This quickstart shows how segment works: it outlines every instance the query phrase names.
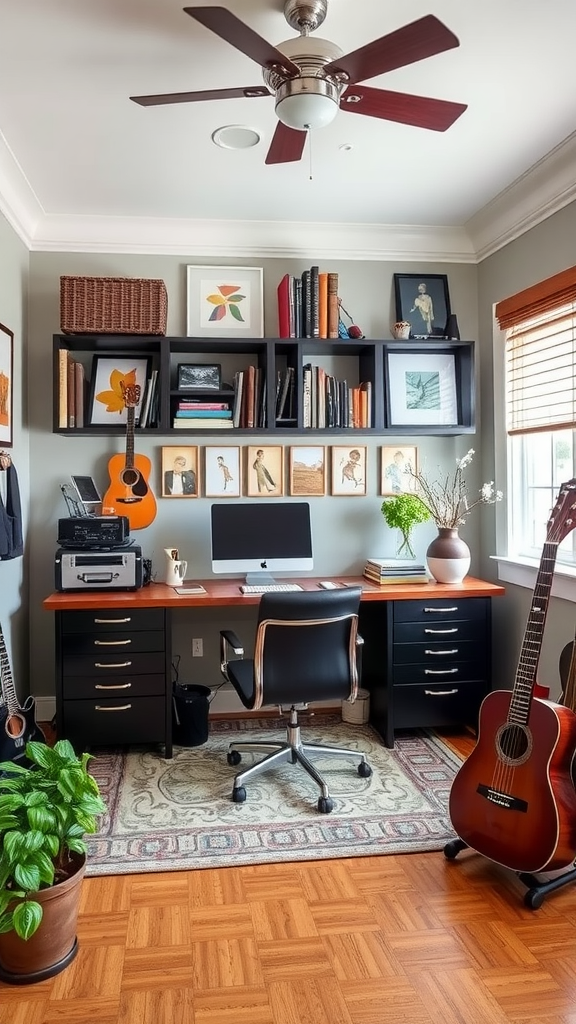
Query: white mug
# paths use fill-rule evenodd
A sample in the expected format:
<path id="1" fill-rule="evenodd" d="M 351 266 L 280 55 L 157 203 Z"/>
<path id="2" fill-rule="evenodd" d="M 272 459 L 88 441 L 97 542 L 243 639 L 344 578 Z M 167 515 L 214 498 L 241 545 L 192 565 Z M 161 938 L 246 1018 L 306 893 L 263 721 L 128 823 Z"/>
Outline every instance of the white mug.
<path id="1" fill-rule="evenodd" d="M 169 559 L 167 561 L 165 583 L 170 586 L 178 586 L 184 578 L 187 570 L 187 560 L 181 560 Z"/>

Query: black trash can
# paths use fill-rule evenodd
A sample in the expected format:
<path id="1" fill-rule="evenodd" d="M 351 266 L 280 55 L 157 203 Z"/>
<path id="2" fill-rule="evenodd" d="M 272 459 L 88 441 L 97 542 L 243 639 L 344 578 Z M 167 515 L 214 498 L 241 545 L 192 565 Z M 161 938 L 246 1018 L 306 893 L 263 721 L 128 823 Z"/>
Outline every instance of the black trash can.
<path id="1" fill-rule="evenodd" d="M 209 728 L 208 721 L 211 690 L 207 687 L 201 685 L 173 682 L 172 716 L 173 734 L 173 742 L 177 745 L 188 747 L 198 746 L 206 742 L 208 738 Z"/>

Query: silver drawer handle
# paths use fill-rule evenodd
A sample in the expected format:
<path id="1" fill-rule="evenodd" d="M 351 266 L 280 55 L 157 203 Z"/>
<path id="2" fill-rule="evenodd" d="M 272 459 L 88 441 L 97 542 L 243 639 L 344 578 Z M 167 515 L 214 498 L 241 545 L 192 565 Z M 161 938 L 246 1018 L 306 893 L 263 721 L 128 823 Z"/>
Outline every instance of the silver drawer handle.
<path id="1" fill-rule="evenodd" d="M 434 696 L 444 696 L 453 695 L 459 692 L 458 688 L 454 688 L 448 691 L 431 691 L 425 690 L 424 693 L 425 695 Z"/>
<path id="2" fill-rule="evenodd" d="M 132 684 L 131 682 L 121 684 L 95 684 L 95 689 L 102 690 L 114 690 L 131 688 Z"/>
<path id="3" fill-rule="evenodd" d="M 458 649 L 440 650 L 429 650 L 425 649 L 425 655 L 438 656 L 442 656 L 455 655 L 459 653 Z"/>
<path id="4" fill-rule="evenodd" d="M 126 661 L 121 663 L 112 663 L 108 664 L 100 663 L 94 663 L 96 668 L 110 669 L 114 669 L 128 667 L 132 665 L 132 661 Z"/>
<path id="5" fill-rule="evenodd" d="M 95 704 L 95 710 L 101 712 L 110 712 L 125 711 L 131 709 L 132 705 L 131 704 L 127 704 L 122 706 L 108 707 L 100 706 Z"/>
<path id="6" fill-rule="evenodd" d="M 106 619 L 100 618 L 94 618 L 94 624 L 118 624 L 127 623 L 131 622 L 131 616 L 126 617 Z"/>
<path id="7" fill-rule="evenodd" d="M 125 640 L 108 641 L 94 640 L 94 646 L 117 646 L 128 645 L 132 643 L 132 639 L 123 639 Z"/>
<path id="8" fill-rule="evenodd" d="M 423 611 L 426 613 L 450 613 L 458 611 L 458 606 L 453 607 L 437 608 L 428 607 L 424 607 Z"/>
<path id="9" fill-rule="evenodd" d="M 452 627 L 454 628 L 442 629 L 429 629 L 427 627 L 424 631 L 425 634 L 440 635 L 453 634 L 458 632 L 459 627 Z"/>
<path id="10" fill-rule="evenodd" d="M 457 674 L 460 670 L 457 668 L 450 668 L 452 669 L 435 670 L 425 669 L 424 672 L 425 675 L 429 675 L 433 674 L 436 675 Z"/>

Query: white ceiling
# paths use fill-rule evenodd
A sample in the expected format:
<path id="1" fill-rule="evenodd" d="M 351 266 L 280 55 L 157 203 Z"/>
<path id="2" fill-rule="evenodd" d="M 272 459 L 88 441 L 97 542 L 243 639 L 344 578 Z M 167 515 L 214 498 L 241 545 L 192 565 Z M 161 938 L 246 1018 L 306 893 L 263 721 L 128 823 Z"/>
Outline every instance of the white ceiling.
<path id="1" fill-rule="evenodd" d="M 262 82 L 260 66 L 184 14 L 180 0 L 0 0 L 0 206 L 32 247 L 98 238 L 98 224 L 106 224 L 110 237 L 150 239 L 170 236 L 184 244 L 180 226 L 197 221 L 288 222 L 365 226 L 368 233 L 377 225 L 416 236 L 422 225 L 461 230 L 459 245 L 474 216 L 536 163 L 571 137 L 576 127 L 575 0 L 329 0 L 327 19 L 317 34 L 349 52 L 426 14 L 434 14 L 460 38 L 460 47 L 369 81 L 371 86 L 468 103 L 468 110 L 443 134 L 340 111 L 333 125 L 315 132 L 301 162 L 265 167 L 264 160 L 276 123 L 273 97 L 237 99 L 144 108 L 130 102 L 129 95 L 252 86 Z M 295 35 L 283 17 L 283 0 L 220 0 L 273 45 Z M 231 151 L 218 148 L 210 141 L 213 130 L 226 124 L 243 124 L 261 132 L 262 142 L 251 150 Z"/>

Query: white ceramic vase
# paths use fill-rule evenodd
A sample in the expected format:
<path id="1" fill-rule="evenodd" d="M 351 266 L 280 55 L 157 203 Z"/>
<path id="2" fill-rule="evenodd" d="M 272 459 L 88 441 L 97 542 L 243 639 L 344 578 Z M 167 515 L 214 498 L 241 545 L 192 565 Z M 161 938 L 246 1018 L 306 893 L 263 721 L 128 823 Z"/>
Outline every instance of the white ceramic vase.
<path id="1" fill-rule="evenodd" d="M 438 528 L 438 535 L 430 544 L 426 553 L 426 559 L 429 571 L 437 582 L 453 584 L 461 582 L 468 572 L 471 560 L 470 548 L 460 537 L 456 528 Z"/>

